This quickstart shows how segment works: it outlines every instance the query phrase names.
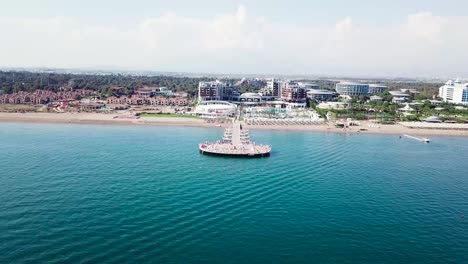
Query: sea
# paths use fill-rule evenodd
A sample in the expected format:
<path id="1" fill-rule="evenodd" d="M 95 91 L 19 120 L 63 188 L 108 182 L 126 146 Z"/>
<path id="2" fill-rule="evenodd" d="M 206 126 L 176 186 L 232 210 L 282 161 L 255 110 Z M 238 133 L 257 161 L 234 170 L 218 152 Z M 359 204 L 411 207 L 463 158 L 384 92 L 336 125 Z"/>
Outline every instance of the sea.
<path id="1" fill-rule="evenodd" d="M 224 132 L 219 128 L 0 123 L 0 263 L 426 263 L 468 263 L 468 138 L 433 136 L 429 144 L 392 135 L 342 134 L 310 132 L 251 131 L 251 137 L 259 144 L 271 144 L 273 151 L 269 158 L 245 159 L 205 156 L 198 153 L 198 142 L 219 140 Z"/>

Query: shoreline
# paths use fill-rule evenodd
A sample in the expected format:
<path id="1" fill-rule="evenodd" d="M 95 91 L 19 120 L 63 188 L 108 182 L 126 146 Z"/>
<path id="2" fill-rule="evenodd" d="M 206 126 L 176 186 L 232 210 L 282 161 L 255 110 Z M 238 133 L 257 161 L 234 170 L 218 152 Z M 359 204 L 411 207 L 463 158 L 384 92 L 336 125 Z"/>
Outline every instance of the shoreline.
<path id="1" fill-rule="evenodd" d="M 102 125 L 123 125 L 146 126 L 166 126 L 189 127 L 214 128 L 224 128 L 228 124 L 208 123 L 202 119 L 175 117 L 145 117 L 137 119 L 122 115 L 124 118 L 116 118 L 120 114 L 81 113 L 4 113 L 0 112 L 0 122 L 19 123 L 38 123 L 61 124 L 79 124 Z M 410 128 L 399 124 L 391 125 L 377 125 L 362 121 L 363 125 L 344 129 L 335 127 L 331 124 L 319 125 L 292 125 L 288 126 L 260 125 L 244 125 L 247 129 L 254 130 L 285 131 L 318 132 L 323 133 L 354 134 L 370 134 L 393 135 L 401 135 L 406 134 L 424 136 L 457 136 L 468 137 L 468 130 L 451 130 L 420 128 Z M 365 131 L 360 131 L 360 129 L 365 129 Z"/>

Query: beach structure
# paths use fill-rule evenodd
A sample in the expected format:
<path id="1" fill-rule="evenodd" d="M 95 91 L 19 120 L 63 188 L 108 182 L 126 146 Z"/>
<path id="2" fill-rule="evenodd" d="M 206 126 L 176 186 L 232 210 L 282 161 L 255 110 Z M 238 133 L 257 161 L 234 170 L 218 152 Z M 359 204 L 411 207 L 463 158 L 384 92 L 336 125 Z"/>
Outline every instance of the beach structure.
<path id="1" fill-rule="evenodd" d="M 80 110 L 83 111 L 93 111 L 102 109 L 105 105 L 104 104 L 96 103 L 85 103 L 80 105 Z"/>
<path id="2" fill-rule="evenodd" d="M 408 105 L 410 104 L 406 104 L 405 107 L 399 109 L 399 111 L 404 112 L 411 112 L 415 110 Z"/>
<path id="3" fill-rule="evenodd" d="M 428 122 L 399 122 L 400 125 L 410 128 L 417 129 L 426 129 L 449 130 L 453 130 L 468 131 L 468 124 L 454 123 L 448 123 Z"/>
<path id="4" fill-rule="evenodd" d="M 346 109 L 350 106 L 346 103 L 342 102 L 323 102 L 317 105 L 317 107 L 321 109 Z"/>
<path id="5" fill-rule="evenodd" d="M 239 121 L 235 120 L 230 127 L 225 129 L 223 139 L 219 141 L 213 143 L 209 142 L 199 143 L 199 150 L 201 154 L 216 155 L 220 156 L 243 157 L 269 157 L 271 150 L 271 146 L 267 145 L 259 145 L 254 142 L 250 141 L 249 131 L 246 129 L 244 129 Z"/>
<path id="6" fill-rule="evenodd" d="M 263 103 L 262 100 L 262 96 L 258 93 L 242 93 L 240 97 L 239 102 L 244 105 L 254 106 L 255 105 L 260 105 Z"/>
<path id="7" fill-rule="evenodd" d="M 194 109 L 194 114 L 205 118 L 211 118 L 222 117 L 233 116 L 236 114 L 237 110 L 237 105 L 235 104 L 224 101 L 203 101 L 205 102 L 200 102 L 198 106 Z"/>
<path id="8" fill-rule="evenodd" d="M 427 117 L 424 121 L 430 123 L 442 123 L 442 119 L 441 121 L 437 116 L 429 116 L 431 117 Z"/>

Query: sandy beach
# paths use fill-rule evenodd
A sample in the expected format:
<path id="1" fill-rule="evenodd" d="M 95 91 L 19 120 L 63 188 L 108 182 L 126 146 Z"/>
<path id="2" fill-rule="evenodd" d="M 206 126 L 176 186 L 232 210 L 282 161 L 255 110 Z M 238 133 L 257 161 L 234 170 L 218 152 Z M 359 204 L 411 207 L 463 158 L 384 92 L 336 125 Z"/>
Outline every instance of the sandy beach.
<path id="1" fill-rule="evenodd" d="M 164 126 L 200 127 L 217 128 L 228 126 L 225 124 L 207 123 L 204 119 L 173 117 L 143 117 L 139 118 L 126 114 L 79 113 L 4 113 L 0 112 L 0 122 L 19 122 L 42 123 L 58 123 L 81 124 L 120 125 L 141 125 Z M 337 128 L 331 123 L 323 125 L 284 125 L 280 126 L 266 125 L 245 125 L 248 129 L 255 130 L 299 131 L 311 131 L 329 133 L 364 134 L 385 134 L 400 135 L 405 134 L 427 136 L 433 135 L 446 136 L 468 136 L 468 123 L 465 130 L 460 130 L 430 129 L 424 128 L 410 128 L 399 124 L 391 125 L 378 125 L 368 122 L 361 122 L 361 126 L 355 126 L 345 129 L 341 128 Z"/>

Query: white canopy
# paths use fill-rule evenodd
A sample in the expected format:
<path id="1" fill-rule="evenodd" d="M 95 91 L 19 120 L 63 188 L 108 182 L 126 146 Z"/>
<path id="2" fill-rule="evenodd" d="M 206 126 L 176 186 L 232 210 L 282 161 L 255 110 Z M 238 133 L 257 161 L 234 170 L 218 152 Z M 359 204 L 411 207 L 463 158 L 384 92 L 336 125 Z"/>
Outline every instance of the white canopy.
<path id="1" fill-rule="evenodd" d="M 414 111 L 413 107 L 412 109 L 407 103 L 406 106 L 402 108 L 398 109 L 401 111 L 407 112 L 412 111 Z"/>

